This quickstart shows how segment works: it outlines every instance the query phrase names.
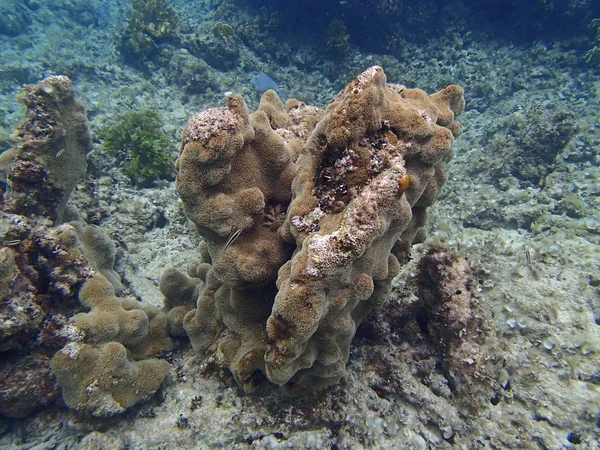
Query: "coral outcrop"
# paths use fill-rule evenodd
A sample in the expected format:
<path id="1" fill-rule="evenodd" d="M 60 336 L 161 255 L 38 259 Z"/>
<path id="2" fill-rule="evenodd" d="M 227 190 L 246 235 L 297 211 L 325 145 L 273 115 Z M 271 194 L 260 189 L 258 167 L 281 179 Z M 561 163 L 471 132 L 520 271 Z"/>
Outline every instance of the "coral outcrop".
<path id="1" fill-rule="evenodd" d="M 588 27 L 594 32 L 595 38 L 593 43 L 593 47 L 586 53 L 585 58 L 586 62 L 597 66 L 600 65 L 600 18 L 595 18 L 597 19 L 592 20 Z"/>
<path id="2" fill-rule="evenodd" d="M 531 99 L 524 106 L 489 125 L 482 142 L 483 146 L 490 149 L 490 155 L 473 162 L 470 175 L 477 179 L 484 173 L 486 182 L 505 187 L 507 183 L 519 183 L 522 187 L 533 186 L 543 187 L 549 174 L 555 170 L 560 160 L 559 155 L 567 149 L 571 140 L 580 130 L 576 115 L 558 101 L 549 102 Z M 504 210 L 494 214 L 492 221 L 493 227 L 506 220 Z M 491 211 L 487 211 L 475 219 L 478 227 L 489 228 L 489 224 L 484 226 L 482 217 L 490 215 Z M 582 153 L 576 157 L 584 159 L 590 157 Z M 519 220 L 523 219 L 528 215 L 524 214 Z"/>
<path id="3" fill-rule="evenodd" d="M 31 22 L 31 11 L 26 5 L 14 0 L 9 0 L 0 4 L 0 34 L 10 36 L 16 36 L 26 31 Z"/>
<path id="4" fill-rule="evenodd" d="M 275 383 L 310 391 L 335 383 L 343 376 L 350 346 L 357 327 L 370 311 L 386 302 L 395 275 L 413 243 L 424 236 L 427 209 L 436 199 L 445 180 L 445 165 L 452 157 L 451 144 L 462 128 L 455 119 L 464 109 L 463 89 L 452 85 L 431 96 L 420 90 L 387 83 L 382 68 L 375 66 L 362 73 L 333 100 L 322 119 L 319 112 L 291 99 L 286 110 L 274 91 L 265 93 L 258 111 L 250 115 L 242 97 L 229 97 L 227 107 L 210 109 L 191 117 L 185 130 L 177 167 L 177 188 L 187 214 L 205 240 L 199 277 L 204 281 L 196 308 L 185 315 L 184 325 L 198 353 L 216 348 L 217 359 L 232 371 L 237 382 L 246 390 L 254 389 L 259 372 Z"/>
<path id="5" fill-rule="evenodd" d="M 214 343 L 216 336 L 220 335 L 219 353 L 241 384 L 248 384 L 250 375 L 264 365 L 263 356 L 266 350 L 266 337 L 264 325 L 270 313 L 278 270 L 291 256 L 294 247 L 284 240 L 277 232 L 292 196 L 291 187 L 294 171 L 291 153 L 283 138 L 272 129 L 271 122 L 284 121 L 285 113 L 281 102 L 275 94 L 265 100 L 258 111 L 250 116 L 246 105 L 241 97 L 230 97 L 227 108 L 211 109 L 192 117 L 184 133 L 181 155 L 176 163 L 178 171 L 177 188 L 189 219 L 195 223 L 208 245 L 202 262 L 212 264 L 212 268 L 204 273 L 205 286 L 196 309 L 185 316 L 184 325 L 197 351 L 205 351 Z M 220 331 L 228 321 L 230 333 L 223 335 Z"/>
<path id="6" fill-rule="evenodd" d="M 145 352 L 157 342 L 166 344 L 155 349 L 156 354 L 170 348 L 170 340 L 166 334 L 166 316 L 155 331 L 162 329 L 163 340 L 159 338 L 161 333 L 151 333 L 151 322 L 148 314 L 143 310 L 116 298 L 112 284 L 101 275 L 96 275 L 85 283 L 79 294 L 81 304 L 91 309 L 89 312 L 75 315 L 70 321 L 68 332 L 70 342 L 54 355 L 51 363 L 66 404 L 71 408 L 87 412 L 95 416 L 105 417 L 120 413 L 135 404 L 152 395 L 160 386 L 167 375 L 169 366 L 166 361 L 153 358 L 147 358 L 145 353 L 139 357 L 135 350 L 136 346 Z M 146 345 L 139 345 L 147 339 Z"/>
<path id="7" fill-rule="evenodd" d="M 337 382 L 343 373 L 356 327 L 372 309 L 383 304 L 389 295 L 392 278 L 398 273 L 399 265 L 396 256 L 390 253 L 396 241 L 409 248 L 418 230 L 424 226 L 424 209 L 436 200 L 445 178 L 445 164 L 452 158 L 451 143 L 462 127 L 453 119 L 464 107 L 462 88 L 453 85 L 430 97 L 420 90 L 409 90 L 402 86 L 388 85 L 381 68 L 373 67 L 357 77 L 332 103 L 312 134 L 298 159 L 298 172 L 293 187 L 295 196 L 281 231 L 286 239 L 296 241 L 296 253 L 279 272 L 278 285 L 279 289 L 267 327 L 270 345 L 266 357 L 266 369 L 270 379 L 281 384 L 293 379 L 306 387 Z"/>
<path id="8" fill-rule="evenodd" d="M 21 140 L 17 149 L 10 152 L 15 160 L 9 162 L 5 208 L 0 214 L 0 236 L 3 246 L 0 250 L 0 416 L 23 417 L 54 402 L 61 394 L 69 407 L 98 416 L 106 416 L 119 413 L 154 393 L 166 377 L 169 363 L 154 358 L 172 346 L 168 333 L 167 313 L 129 298 L 117 299 L 114 294 L 124 290 L 120 275 L 114 269 L 117 253 L 116 246 L 102 228 L 84 222 L 75 208 L 67 205 L 70 193 L 86 172 L 86 155 L 92 145 L 82 104 L 74 99 L 74 88 L 69 78 L 57 76 L 45 79 L 37 86 L 28 86 L 22 100 L 28 107 L 27 117 L 17 131 Z"/>
<path id="9" fill-rule="evenodd" d="M 27 116 L 16 132 L 21 142 L 16 150 L 14 160 L 8 172 L 8 182 L 9 188 L 5 196 L 7 210 L 13 213 L 28 215 L 38 215 L 50 218 L 54 223 L 61 223 L 64 210 L 72 190 L 81 181 L 87 170 L 86 155 L 93 147 L 83 104 L 75 99 L 75 90 L 70 79 L 64 76 L 50 76 L 37 85 L 25 85 L 25 93 L 19 98 L 27 107 Z"/>
<path id="10" fill-rule="evenodd" d="M 104 293 L 124 290 L 119 275 L 114 269 L 116 253 L 114 243 L 100 227 L 88 225 L 80 219 L 52 227 L 49 219 L 39 218 L 30 219 L 20 215 L 0 213 L 0 232 L 4 245 L 0 250 L 0 383 L 0 416 L 23 417 L 57 399 L 64 384 L 60 376 L 58 383 L 51 367 L 51 356 L 66 346 L 106 343 L 124 343 L 137 361 L 154 357 L 170 347 L 172 343 L 168 335 L 167 314 L 147 305 L 128 299 L 118 300 L 113 296 L 91 296 L 89 288 L 81 295 L 82 287 L 87 286 L 89 280 L 102 277 Z M 93 376 L 95 369 L 87 361 L 76 374 L 80 377 Z M 73 208 L 66 208 L 65 217 L 78 218 Z M 85 410 L 96 413 L 92 406 L 86 405 Z M 90 308 L 90 313 L 78 312 Z M 80 402 L 77 408 L 84 409 Z"/>
<path id="11" fill-rule="evenodd" d="M 50 366 L 50 356 L 64 345 L 66 340 L 61 332 L 66 325 L 67 317 L 77 310 L 76 296 L 81 286 L 93 273 L 93 269 L 79 247 L 76 231 L 67 224 L 51 228 L 49 220 L 40 218 L 33 220 L 19 215 L 0 213 L 0 233 L 4 246 L 0 251 L 0 380 L 0 415 L 12 417 L 24 417 L 38 409 L 55 401 L 61 394 Z"/>
<path id="12" fill-rule="evenodd" d="M 198 33 L 187 37 L 183 43 L 191 54 L 206 61 L 212 67 L 216 69 L 225 71 L 234 69 L 239 65 L 240 59 L 240 53 L 241 42 L 233 27 L 218 21 L 209 33 L 203 34 Z"/>

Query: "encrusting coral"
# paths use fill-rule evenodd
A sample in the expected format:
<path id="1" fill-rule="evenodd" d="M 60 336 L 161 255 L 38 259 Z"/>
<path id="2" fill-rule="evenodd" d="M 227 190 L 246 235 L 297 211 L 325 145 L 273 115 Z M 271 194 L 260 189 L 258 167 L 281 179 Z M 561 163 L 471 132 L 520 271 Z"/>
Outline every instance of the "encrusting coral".
<path id="1" fill-rule="evenodd" d="M 259 372 L 276 384 L 312 391 L 337 382 L 343 376 L 351 342 L 357 327 L 370 311 L 386 302 L 395 275 L 414 241 L 423 237 L 427 208 L 435 201 L 445 180 L 445 165 L 452 157 L 451 144 L 462 128 L 454 118 L 464 110 L 463 89 L 454 85 L 430 96 L 420 90 L 387 83 L 382 68 L 375 66 L 362 73 L 332 101 L 320 122 L 320 112 L 291 99 L 286 110 L 274 91 L 266 92 L 258 111 L 250 115 L 242 97 L 229 97 L 227 107 L 210 109 L 191 117 L 185 130 L 177 167 L 177 188 L 187 214 L 205 240 L 199 277 L 204 281 L 196 308 L 185 315 L 184 326 L 196 351 L 204 352 L 215 347 L 218 361 L 231 370 L 237 382 L 246 390 L 254 390 Z"/>

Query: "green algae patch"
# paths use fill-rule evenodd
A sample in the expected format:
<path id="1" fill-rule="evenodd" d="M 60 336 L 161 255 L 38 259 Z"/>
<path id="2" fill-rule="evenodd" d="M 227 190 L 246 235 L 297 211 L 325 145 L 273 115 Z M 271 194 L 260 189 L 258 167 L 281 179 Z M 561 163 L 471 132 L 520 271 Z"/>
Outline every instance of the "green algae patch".
<path id="1" fill-rule="evenodd" d="M 101 135 L 103 142 L 103 148 L 106 153 L 116 158 L 118 164 L 123 166 L 126 174 L 134 184 L 147 184 L 159 178 L 167 178 L 172 175 L 172 159 L 169 149 L 170 143 L 168 138 L 162 129 L 162 121 L 157 113 L 151 109 L 139 112 L 130 112 L 125 115 L 122 121 L 106 129 Z"/>

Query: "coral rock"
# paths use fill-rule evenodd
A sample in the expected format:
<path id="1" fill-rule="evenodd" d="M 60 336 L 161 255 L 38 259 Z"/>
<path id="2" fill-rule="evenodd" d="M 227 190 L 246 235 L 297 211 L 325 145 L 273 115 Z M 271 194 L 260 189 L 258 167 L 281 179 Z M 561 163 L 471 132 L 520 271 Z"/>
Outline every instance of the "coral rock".
<path id="1" fill-rule="evenodd" d="M 477 284 L 470 266 L 466 260 L 444 249 L 432 248 L 419 263 L 418 272 L 419 298 L 425 312 L 427 331 L 432 338 L 441 359 L 444 371 L 454 389 L 475 408 L 475 400 L 485 404 L 491 396 L 491 368 L 487 361 L 498 349 L 493 352 L 489 347 L 491 344 L 487 338 L 491 334 L 489 313 L 483 308 L 482 299 L 475 290 Z"/>
<path id="2" fill-rule="evenodd" d="M 19 214 L 32 215 L 41 215 L 49 218 L 56 223 L 61 223 L 64 210 L 72 190 L 81 181 L 87 170 L 86 155 L 93 147 L 83 104 L 75 99 L 75 91 L 71 80 L 64 76 L 53 76 L 45 79 L 38 85 L 25 87 L 26 92 L 20 99 L 28 108 L 26 118 L 17 131 L 21 141 L 8 175 L 9 191 L 6 200 L 8 211 Z"/>
<path id="3" fill-rule="evenodd" d="M 40 408 L 53 403 L 61 394 L 51 369 L 49 358 L 42 354 L 35 354 L 15 361 L 1 361 L 0 366 L 0 414 L 14 418 L 23 418 Z"/>

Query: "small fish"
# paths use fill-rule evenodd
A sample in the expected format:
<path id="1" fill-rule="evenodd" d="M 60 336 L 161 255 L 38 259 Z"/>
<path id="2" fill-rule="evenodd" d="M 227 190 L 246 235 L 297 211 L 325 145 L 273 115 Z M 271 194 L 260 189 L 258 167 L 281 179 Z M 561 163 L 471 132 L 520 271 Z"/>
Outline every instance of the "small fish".
<path id="1" fill-rule="evenodd" d="M 227 250 L 228 247 L 233 244 L 234 241 L 239 237 L 243 230 L 244 229 L 238 229 L 232 233 L 229 237 L 227 241 L 223 250 L 223 251 Z"/>
<path id="2" fill-rule="evenodd" d="M 1 243 L 5 246 L 15 246 L 20 244 L 21 242 L 21 240 L 7 240 L 9 241 L 4 241 Z"/>
<path id="3" fill-rule="evenodd" d="M 64 148 L 62 149 L 56 153 L 55 157 L 57 158 L 61 158 L 59 157 L 64 153 L 65 149 Z"/>
<path id="4" fill-rule="evenodd" d="M 284 90 L 280 88 L 276 82 L 269 76 L 263 73 L 258 74 L 253 76 L 250 80 L 250 82 L 255 89 L 262 95 L 267 91 L 272 89 L 272 90 L 276 91 L 279 96 L 285 101 L 286 99 L 286 94 Z"/>

